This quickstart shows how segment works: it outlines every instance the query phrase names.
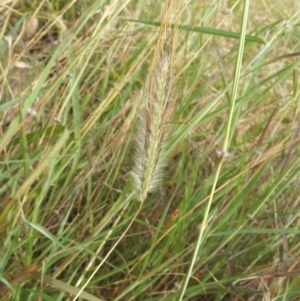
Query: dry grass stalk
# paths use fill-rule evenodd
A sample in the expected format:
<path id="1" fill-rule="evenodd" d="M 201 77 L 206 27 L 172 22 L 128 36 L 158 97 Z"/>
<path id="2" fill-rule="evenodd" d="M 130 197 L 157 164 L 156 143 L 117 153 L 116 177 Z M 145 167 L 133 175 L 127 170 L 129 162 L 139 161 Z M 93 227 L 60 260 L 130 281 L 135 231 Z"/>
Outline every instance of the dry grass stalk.
<path id="1" fill-rule="evenodd" d="M 161 28 L 157 46 L 155 52 L 147 86 L 148 92 L 146 100 L 144 115 L 140 117 L 140 123 L 138 127 L 136 142 L 137 149 L 135 159 L 135 167 L 132 173 L 135 184 L 135 187 L 139 194 L 139 200 L 144 201 L 147 197 L 147 193 L 155 189 L 162 176 L 162 171 L 164 163 L 162 159 L 165 146 L 165 142 L 169 132 L 169 122 L 174 108 L 175 102 L 173 90 L 173 69 L 175 34 L 170 32 L 170 21 L 171 5 L 165 10 L 164 19 Z"/>

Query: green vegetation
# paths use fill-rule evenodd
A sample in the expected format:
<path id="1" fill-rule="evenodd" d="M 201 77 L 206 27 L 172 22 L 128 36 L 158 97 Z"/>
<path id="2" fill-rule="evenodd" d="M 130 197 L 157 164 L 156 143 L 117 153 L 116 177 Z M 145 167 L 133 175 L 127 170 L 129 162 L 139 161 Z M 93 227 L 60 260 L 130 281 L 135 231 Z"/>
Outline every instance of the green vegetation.
<path id="1" fill-rule="evenodd" d="M 298 65 L 300 10 L 298 1 L 225 1 L 174 1 L 173 16 L 180 15 L 177 37 L 173 60 L 176 103 L 168 126 L 169 136 L 163 153 L 164 175 L 151 193 L 145 187 L 139 203 L 131 175 L 137 145 L 133 144 L 138 118 L 145 110 L 146 90 L 156 46 L 160 40 L 160 26 L 163 16 L 165 1 L 126 0 L 72 1 L 2 0 L 0 4 L 0 240 L 0 300 L 28 301 L 85 300 L 93 301 L 174 300 L 202 301 L 233 300 L 300 300 L 300 246 L 299 241 L 300 185 L 299 150 L 300 126 Z"/>

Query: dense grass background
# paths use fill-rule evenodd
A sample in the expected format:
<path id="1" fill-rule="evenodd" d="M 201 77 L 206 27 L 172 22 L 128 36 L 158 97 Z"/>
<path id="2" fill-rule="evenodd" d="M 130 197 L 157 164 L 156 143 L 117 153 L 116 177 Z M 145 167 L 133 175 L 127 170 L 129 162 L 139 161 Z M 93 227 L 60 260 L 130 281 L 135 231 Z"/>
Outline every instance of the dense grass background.
<path id="1" fill-rule="evenodd" d="M 286 55 L 299 51 L 300 1 L 252 1 L 247 12 L 248 1 L 180 1 L 182 17 L 176 52 L 177 105 L 168 146 L 166 173 L 158 191 L 149 195 L 135 220 L 135 215 L 139 207 L 130 176 L 133 161 L 135 124 L 145 98 L 144 88 L 159 30 L 145 21 L 160 21 L 164 1 L 127 0 L 97 1 L 26 1 L 2 0 L 0 4 L 0 159 L 0 241 L 0 300 L 76 300 L 121 300 L 300 300 L 299 181 L 299 57 Z M 239 48 L 242 19 L 248 19 L 245 46 Z M 239 75 L 236 71 L 236 62 L 240 58 L 242 62 Z M 196 263 L 187 275 L 193 255 Z M 185 275 L 191 276 L 184 290 Z"/>

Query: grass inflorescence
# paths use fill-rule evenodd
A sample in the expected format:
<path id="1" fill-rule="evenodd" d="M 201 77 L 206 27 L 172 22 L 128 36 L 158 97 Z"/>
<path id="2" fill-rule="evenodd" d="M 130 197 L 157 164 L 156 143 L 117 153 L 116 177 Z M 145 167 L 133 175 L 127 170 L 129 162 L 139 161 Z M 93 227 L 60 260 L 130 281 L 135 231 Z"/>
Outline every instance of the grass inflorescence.
<path id="1" fill-rule="evenodd" d="M 173 77 L 173 46 L 173 40 L 171 35 L 169 29 L 163 27 L 161 31 L 153 60 L 153 65 L 150 72 L 148 86 L 147 85 L 146 103 L 144 108 L 144 112 L 140 117 L 140 123 L 138 127 L 136 142 L 136 148 L 135 167 L 132 173 L 134 178 L 135 186 L 139 194 L 139 200 L 144 201 L 150 191 L 156 188 L 156 185 L 161 181 L 164 163 L 163 158 L 164 149 L 169 132 L 169 122 L 174 110 L 175 100 Z"/>

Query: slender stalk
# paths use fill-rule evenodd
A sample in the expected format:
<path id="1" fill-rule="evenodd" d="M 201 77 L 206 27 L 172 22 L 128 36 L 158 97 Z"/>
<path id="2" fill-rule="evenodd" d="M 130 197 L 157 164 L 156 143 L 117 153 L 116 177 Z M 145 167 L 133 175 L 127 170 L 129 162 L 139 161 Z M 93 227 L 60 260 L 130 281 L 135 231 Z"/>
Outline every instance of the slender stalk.
<path id="1" fill-rule="evenodd" d="M 235 108 L 235 104 L 237 97 L 238 87 L 241 69 L 245 38 L 247 25 L 249 6 L 249 0 L 244 0 L 244 7 L 242 23 L 241 32 L 236 64 L 231 103 L 226 132 L 223 147 L 223 153 L 226 155 L 230 141 L 229 140 L 232 129 L 232 124 L 233 116 Z M 204 232 L 208 225 L 208 218 L 213 198 L 218 180 L 221 170 L 223 164 L 224 158 L 221 158 L 220 162 L 219 162 L 214 180 L 209 198 L 204 215 L 201 225 L 200 231 L 190 265 L 181 289 L 179 296 L 177 300 L 182 301 L 190 278 L 200 250 L 200 248 L 203 243 Z"/>

